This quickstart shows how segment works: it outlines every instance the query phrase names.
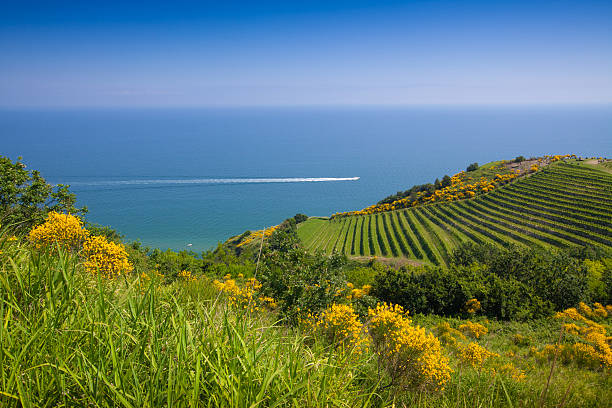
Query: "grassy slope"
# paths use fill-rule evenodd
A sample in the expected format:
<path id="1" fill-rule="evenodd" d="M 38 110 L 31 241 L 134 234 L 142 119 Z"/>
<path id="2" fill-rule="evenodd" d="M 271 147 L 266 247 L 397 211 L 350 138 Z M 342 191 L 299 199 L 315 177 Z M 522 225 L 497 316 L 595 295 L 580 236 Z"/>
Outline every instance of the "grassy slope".
<path id="1" fill-rule="evenodd" d="M 579 245 L 612 246 L 612 177 L 601 164 L 597 166 L 572 162 L 553 164 L 533 175 L 525 177 L 482 196 L 456 202 L 435 204 L 380 214 L 363 216 L 366 227 L 371 226 L 373 248 L 365 241 L 367 233 L 355 235 L 355 248 L 364 248 L 363 253 L 351 253 L 352 244 L 335 246 L 347 255 L 402 257 L 438 264 L 447 262 L 452 249 L 463 241 L 488 242 L 500 245 L 514 244 L 531 246 L 556 247 Z M 307 220 L 298 227 L 298 234 L 307 247 L 313 248 L 317 234 L 319 239 L 329 239 L 332 231 L 336 234 L 333 239 L 338 238 L 338 229 L 354 226 L 349 217 L 349 222 L 342 224 L 343 220 L 324 221 L 320 219 Z M 353 238 L 353 231 L 339 233 L 339 239 Z M 492 164 L 481 167 L 479 176 L 491 171 Z M 327 253 L 331 253 L 332 246 L 319 246 L 315 246 Z"/>
<path id="2" fill-rule="evenodd" d="M 77 407 L 223 407 L 278 406 L 308 407 L 323 406 L 364 406 L 370 395 L 368 388 L 376 385 L 375 380 L 366 385 L 359 383 L 371 368 L 368 360 L 349 360 L 347 356 L 331 354 L 315 341 L 275 323 L 275 316 L 262 313 L 249 313 L 229 308 L 207 278 L 165 284 L 158 280 L 144 280 L 137 274 L 115 281 L 99 280 L 81 270 L 78 259 L 65 253 L 50 255 L 32 252 L 24 244 L 6 244 L 0 254 L 0 372 L 0 407 L 64 406 Z"/>
<path id="3" fill-rule="evenodd" d="M 535 359 L 529 347 L 541 348 L 556 341 L 561 323 L 550 319 L 526 323 L 479 321 L 489 327 L 489 333 L 478 339 L 478 343 L 499 354 L 497 367 L 509 362 L 527 374 L 525 380 L 517 382 L 506 376 L 492 374 L 488 368 L 475 369 L 461 363 L 452 348 L 445 349 L 453 369 L 451 381 L 443 391 L 427 394 L 412 390 L 387 388 L 388 378 L 379 373 L 372 352 L 354 355 L 332 351 L 323 340 L 277 324 L 275 314 L 268 312 L 245 312 L 234 309 L 212 287 L 208 277 L 179 281 L 167 285 L 155 280 L 141 280 L 139 271 L 127 278 L 113 281 L 99 280 L 83 271 L 78 259 L 65 253 L 41 254 L 18 242 L 6 243 L 0 236 L 3 251 L 0 258 L 0 407 L 58 406 L 85 407 L 248 407 L 351 407 L 374 406 L 457 407 L 488 406 L 599 407 L 612 399 L 612 377 L 609 372 L 556 364 L 548 388 L 545 380 L 551 372 L 551 363 Z M 465 321 L 431 316 L 414 316 L 414 322 L 433 331 L 441 321 L 457 327 Z M 520 345 L 513 341 L 515 334 L 522 334 L 525 339 Z"/>

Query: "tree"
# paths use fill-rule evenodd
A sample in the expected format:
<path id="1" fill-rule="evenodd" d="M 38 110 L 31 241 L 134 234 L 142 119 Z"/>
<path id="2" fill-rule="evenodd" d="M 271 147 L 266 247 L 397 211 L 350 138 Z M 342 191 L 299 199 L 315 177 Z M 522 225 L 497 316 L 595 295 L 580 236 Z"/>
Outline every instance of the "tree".
<path id="1" fill-rule="evenodd" d="M 307 220 L 308 218 L 309 217 L 304 214 L 298 213 L 293 217 L 296 223 L 297 224 L 298 224 Z"/>
<path id="2" fill-rule="evenodd" d="M 450 176 L 446 175 L 442 178 L 441 185 L 443 187 L 447 187 L 451 185 L 452 183 Z"/>
<path id="3" fill-rule="evenodd" d="M 87 207 L 75 208 L 76 196 L 69 191 L 69 186 L 61 184 L 55 186 L 49 185 L 37 170 L 28 171 L 20 156 L 15 162 L 4 156 L 0 156 L 0 224 L 9 226 L 17 231 L 30 229 L 34 225 L 42 222 L 49 211 L 64 212 L 83 216 L 87 211 Z"/>
<path id="4" fill-rule="evenodd" d="M 477 170 L 479 167 L 478 163 L 476 162 L 471 164 L 466 168 L 467 172 L 469 172 Z"/>

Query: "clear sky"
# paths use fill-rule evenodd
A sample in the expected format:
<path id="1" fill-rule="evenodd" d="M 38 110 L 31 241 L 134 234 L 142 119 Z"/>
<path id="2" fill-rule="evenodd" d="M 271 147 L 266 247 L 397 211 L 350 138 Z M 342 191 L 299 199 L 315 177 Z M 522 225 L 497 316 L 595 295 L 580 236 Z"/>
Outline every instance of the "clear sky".
<path id="1" fill-rule="evenodd" d="M 54 1 L 4 0 L 0 12 L 0 107 L 124 107 L 153 107 L 271 105 L 489 104 L 612 103 L 612 1 L 493 1 L 330 1 L 161 1 Z"/>

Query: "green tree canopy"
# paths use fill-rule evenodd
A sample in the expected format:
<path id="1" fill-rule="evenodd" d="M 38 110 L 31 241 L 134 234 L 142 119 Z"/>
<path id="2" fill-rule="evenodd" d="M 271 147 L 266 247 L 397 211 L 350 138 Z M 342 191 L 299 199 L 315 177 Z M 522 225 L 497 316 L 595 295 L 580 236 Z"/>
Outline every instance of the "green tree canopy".
<path id="1" fill-rule="evenodd" d="M 84 215 L 87 211 L 87 207 L 75 208 L 76 196 L 69 191 L 69 186 L 60 184 L 53 186 L 46 181 L 37 170 L 28 170 L 20 157 L 14 162 L 8 157 L 0 156 L 0 223 L 16 230 L 25 230 L 43 221 L 49 211 L 53 211 Z"/>

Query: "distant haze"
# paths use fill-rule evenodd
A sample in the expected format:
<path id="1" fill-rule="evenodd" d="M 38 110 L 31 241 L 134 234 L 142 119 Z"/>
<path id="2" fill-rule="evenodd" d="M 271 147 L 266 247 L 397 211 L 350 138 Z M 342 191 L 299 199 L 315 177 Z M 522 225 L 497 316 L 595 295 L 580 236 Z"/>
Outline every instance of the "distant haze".
<path id="1" fill-rule="evenodd" d="M 307 105 L 498 104 L 592 104 L 612 102 L 612 1 L 362 1 L 246 1 L 172 1 L 154 2 L 24 1 L 4 2 L 0 16 L 0 107 L 149 107 Z"/>

